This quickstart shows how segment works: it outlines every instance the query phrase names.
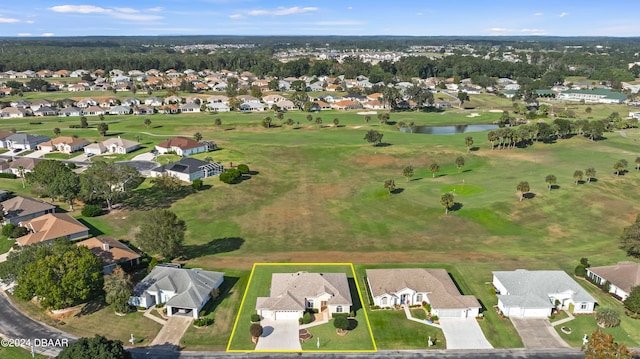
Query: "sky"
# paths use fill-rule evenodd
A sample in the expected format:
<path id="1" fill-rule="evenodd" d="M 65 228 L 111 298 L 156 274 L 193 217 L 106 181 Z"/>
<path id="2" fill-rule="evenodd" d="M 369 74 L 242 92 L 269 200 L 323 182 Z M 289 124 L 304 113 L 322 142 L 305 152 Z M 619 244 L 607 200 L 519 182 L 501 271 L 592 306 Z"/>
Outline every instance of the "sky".
<path id="1" fill-rule="evenodd" d="M 516 36 L 537 35 L 560 36 L 640 36 L 640 24 L 636 0 L 617 0 L 613 6 L 604 1 L 542 0 L 532 1 L 510 0 L 443 1 L 423 0 L 318 0 L 314 1 L 298 0 L 169 0 L 157 1 L 139 0 L 83 1 L 71 2 L 67 0 L 27 0 L 17 1 L 5 0 L 0 3 L 0 37 L 59 36 L 75 36 L 98 35 L 108 36 L 137 35 L 402 35 L 425 36 Z"/>

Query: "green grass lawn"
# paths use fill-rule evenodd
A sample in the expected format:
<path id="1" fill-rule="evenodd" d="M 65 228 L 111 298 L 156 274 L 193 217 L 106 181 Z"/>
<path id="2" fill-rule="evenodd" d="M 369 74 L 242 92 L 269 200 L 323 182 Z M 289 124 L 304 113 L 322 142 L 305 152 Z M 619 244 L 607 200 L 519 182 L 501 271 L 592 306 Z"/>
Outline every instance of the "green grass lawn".
<path id="1" fill-rule="evenodd" d="M 299 271 L 337 273 L 345 273 L 350 281 L 352 299 L 353 303 L 352 310 L 356 314 L 357 327 L 344 336 L 339 336 L 331 322 L 317 327 L 308 328 L 315 338 L 321 337 L 321 350 L 374 350 L 375 348 L 365 314 L 362 309 L 362 305 L 355 287 L 354 276 L 349 265 L 309 265 L 305 264 L 279 265 L 256 264 L 252 273 L 241 308 L 234 325 L 234 331 L 229 342 L 228 350 L 237 351 L 253 350 L 255 346 L 251 343 L 249 331 L 251 314 L 256 313 L 255 306 L 258 297 L 270 296 L 271 277 L 272 273 L 290 273 Z M 312 346 L 308 341 L 302 350 L 318 350 Z"/>
<path id="2" fill-rule="evenodd" d="M 428 339 L 430 336 L 435 343 L 430 349 L 446 349 L 446 342 L 441 329 L 411 321 L 407 319 L 404 311 L 392 310 L 377 310 L 368 312 L 371 325 L 374 332 L 374 336 L 378 350 L 409 349 L 428 349 Z"/>
<path id="3" fill-rule="evenodd" d="M 15 240 L 6 238 L 7 237 L 1 236 L 0 237 L 0 254 L 3 254 L 9 251 L 15 242 Z"/>
<path id="4" fill-rule="evenodd" d="M 427 312 L 422 308 L 414 308 L 410 310 L 413 318 L 425 320 L 427 319 Z"/>
<path id="5" fill-rule="evenodd" d="M 19 347 L 0 347 L 0 357 L 4 359 L 29 359 L 33 358 L 30 351 Z M 40 359 L 44 359 L 48 357 L 36 353 L 35 358 Z"/>
<path id="6" fill-rule="evenodd" d="M 72 158 L 81 154 L 81 152 L 77 152 L 70 154 L 59 152 L 51 152 L 53 153 L 48 153 L 43 156 L 43 158 L 50 159 L 68 160 L 68 159 Z"/>

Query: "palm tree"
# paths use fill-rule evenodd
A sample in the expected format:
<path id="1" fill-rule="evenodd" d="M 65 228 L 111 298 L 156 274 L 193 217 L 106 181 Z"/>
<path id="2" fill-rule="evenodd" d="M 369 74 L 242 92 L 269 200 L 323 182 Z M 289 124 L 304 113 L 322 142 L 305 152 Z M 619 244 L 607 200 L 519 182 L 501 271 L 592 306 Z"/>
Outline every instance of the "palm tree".
<path id="1" fill-rule="evenodd" d="M 524 181 L 522 181 L 518 183 L 517 188 L 517 193 L 518 191 L 520 202 L 524 197 L 524 195 L 530 191 L 530 187 L 528 182 Z"/>
<path id="2" fill-rule="evenodd" d="M 310 122 L 313 120 L 313 116 L 310 114 L 306 116 L 307 121 Z"/>
<path id="3" fill-rule="evenodd" d="M 445 209 L 445 214 L 448 214 L 448 210 L 453 206 L 454 202 L 454 198 L 453 194 L 449 193 L 446 193 L 441 196 L 440 203 Z"/>
<path id="4" fill-rule="evenodd" d="M 547 183 L 549 191 L 551 190 L 553 185 L 556 184 L 557 179 L 555 175 L 550 174 L 545 177 L 545 182 Z"/>
<path id="5" fill-rule="evenodd" d="M 322 127 L 322 118 L 320 117 L 316 117 L 315 122 L 318 126 L 318 127 Z"/>
<path id="6" fill-rule="evenodd" d="M 57 127 L 53 129 L 53 132 L 56 137 L 60 135 L 61 131 L 59 127 L 58 129 Z"/>
<path id="7" fill-rule="evenodd" d="M 203 137 L 201 133 L 197 132 L 193 135 L 195 141 L 199 142 L 201 141 Z"/>
<path id="8" fill-rule="evenodd" d="M 640 172 L 640 157 L 638 157 L 635 159 L 636 169 L 637 170 L 639 170 Z"/>
<path id="9" fill-rule="evenodd" d="M 440 171 L 440 166 L 435 162 L 434 162 L 430 164 L 428 170 L 432 173 L 432 177 L 435 178 L 435 174 Z"/>
<path id="10" fill-rule="evenodd" d="M 409 127 L 411 133 L 412 133 L 416 130 L 417 126 L 415 123 L 416 122 L 411 121 L 408 126 L 408 129 Z"/>
<path id="11" fill-rule="evenodd" d="M 588 168 L 585 170 L 585 174 L 588 183 L 590 182 L 592 178 L 595 178 L 596 174 L 596 170 L 593 168 Z"/>
<path id="12" fill-rule="evenodd" d="M 368 123 L 370 122 L 371 118 L 371 116 L 367 115 L 364 117 L 365 122 Z"/>
<path id="13" fill-rule="evenodd" d="M 461 168 L 464 166 L 465 162 L 465 160 L 463 156 L 459 156 L 455 158 L 455 163 L 458 169 L 458 172 L 460 172 Z"/>
<path id="14" fill-rule="evenodd" d="M 204 159 L 205 162 L 210 163 L 213 161 L 212 157 L 210 156 L 206 156 Z"/>
<path id="15" fill-rule="evenodd" d="M 578 185 L 579 181 L 581 181 L 583 177 L 583 171 L 579 170 L 576 170 L 573 175 L 574 181 L 575 179 L 575 184 Z"/>
<path id="16" fill-rule="evenodd" d="M 395 183 L 393 179 L 389 179 L 384 182 L 384 188 L 391 194 L 392 191 L 396 189 Z"/>
<path id="17" fill-rule="evenodd" d="M 220 118 L 216 118 L 214 121 L 214 124 L 217 126 L 221 126 L 222 124 L 222 120 Z"/>
<path id="18" fill-rule="evenodd" d="M 25 170 L 24 168 L 21 164 L 18 168 L 18 173 L 21 179 L 23 189 L 24 187 L 25 189 Z"/>
<path id="19" fill-rule="evenodd" d="M 335 127 L 337 128 L 339 126 L 339 122 L 340 122 L 338 118 L 334 118 L 333 121 Z"/>
<path id="20" fill-rule="evenodd" d="M 403 168 L 403 176 L 406 178 L 407 182 L 408 182 L 410 178 L 414 175 L 414 168 L 410 165 L 409 165 Z"/>
<path id="21" fill-rule="evenodd" d="M 147 119 L 144 120 L 144 124 L 147 129 L 151 124 L 152 122 L 151 120 L 147 118 Z"/>
<path id="22" fill-rule="evenodd" d="M 467 148 L 467 152 L 469 152 L 471 147 L 472 145 L 473 147 L 474 140 L 473 142 L 473 137 L 469 136 L 468 136 L 466 137 L 465 138 L 465 144 Z"/>

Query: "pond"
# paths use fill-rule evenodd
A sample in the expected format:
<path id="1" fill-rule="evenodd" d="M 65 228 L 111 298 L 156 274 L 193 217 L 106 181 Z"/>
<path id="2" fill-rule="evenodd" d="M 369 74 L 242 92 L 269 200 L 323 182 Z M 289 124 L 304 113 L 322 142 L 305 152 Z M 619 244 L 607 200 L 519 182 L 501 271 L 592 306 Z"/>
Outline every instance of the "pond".
<path id="1" fill-rule="evenodd" d="M 497 129 L 499 128 L 499 125 L 493 124 L 474 124 L 470 125 L 460 125 L 438 126 L 417 126 L 413 132 L 415 133 L 426 134 L 444 135 L 465 133 L 480 132 Z M 401 131 L 404 132 L 409 133 L 411 132 L 409 128 L 402 128 Z"/>

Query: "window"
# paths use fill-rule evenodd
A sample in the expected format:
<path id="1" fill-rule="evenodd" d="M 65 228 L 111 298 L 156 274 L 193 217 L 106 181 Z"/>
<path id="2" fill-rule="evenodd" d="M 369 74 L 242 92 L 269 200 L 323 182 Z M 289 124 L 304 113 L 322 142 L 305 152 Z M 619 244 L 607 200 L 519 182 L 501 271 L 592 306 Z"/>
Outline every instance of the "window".
<path id="1" fill-rule="evenodd" d="M 417 294 L 416 299 L 417 302 L 420 303 L 423 301 L 423 297 L 422 294 Z"/>
<path id="2" fill-rule="evenodd" d="M 382 297 L 381 300 L 381 305 L 387 305 L 388 301 L 388 298 L 386 297 Z"/>
<path id="3" fill-rule="evenodd" d="M 310 300 L 307 300 L 307 308 L 313 308 L 314 306 L 314 301 L 312 299 L 308 299 Z"/>
<path id="4" fill-rule="evenodd" d="M 342 313 L 343 311 L 343 310 L 342 306 L 337 306 L 336 308 L 336 312 L 338 313 Z"/>
<path id="5" fill-rule="evenodd" d="M 580 309 L 585 310 L 587 309 L 587 304 L 585 303 L 581 303 L 580 305 Z"/>

